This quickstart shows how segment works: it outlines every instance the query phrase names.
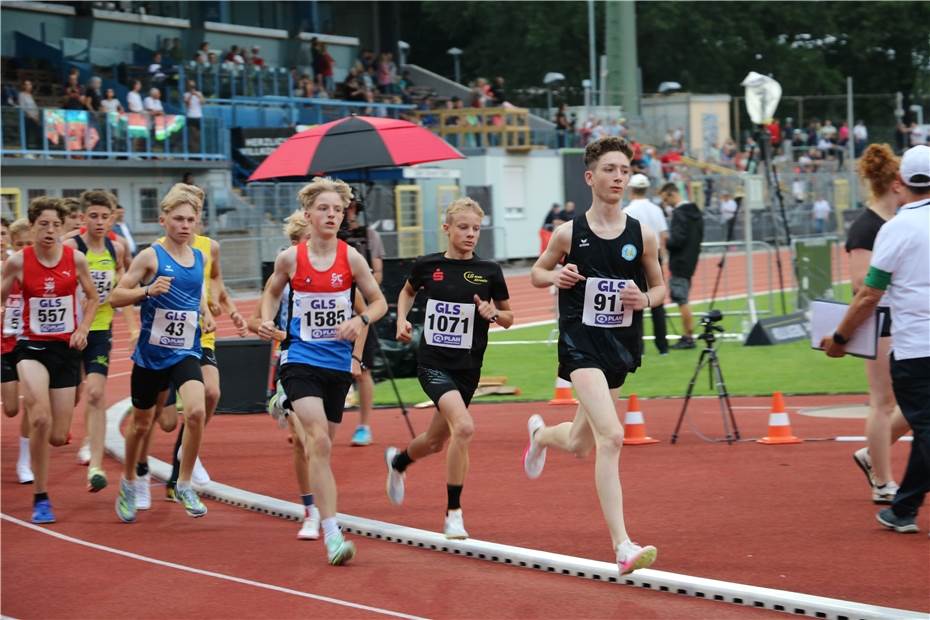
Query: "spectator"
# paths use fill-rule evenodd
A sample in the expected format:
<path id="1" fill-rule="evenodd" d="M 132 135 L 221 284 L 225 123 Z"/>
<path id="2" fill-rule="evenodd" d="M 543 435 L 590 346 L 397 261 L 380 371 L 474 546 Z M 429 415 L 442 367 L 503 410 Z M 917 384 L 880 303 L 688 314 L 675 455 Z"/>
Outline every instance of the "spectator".
<path id="1" fill-rule="evenodd" d="M 130 113 L 141 113 L 145 111 L 143 99 L 141 95 L 142 83 L 138 79 L 132 82 L 130 93 L 127 94 L 127 106 Z"/>
<path id="2" fill-rule="evenodd" d="M 860 157 L 868 144 L 868 131 L 863 120 L 859 119 L 856 123 L 853 129 L 854 149 L 854 153 L 856 158 Z"/>
<path id="3" fill-rule="evenodd" d="M 68 76 L 64 85 L 64 90 L 66 91 L 70 88 L 75 88 L 79 90 L 83 97 L 83 90 L 79 83 L 80 77 L 79 71 L 76 67 L 72 67 L 69 71 Z"/>
<path id="4" fill-rule="evenodd" d="M 95 76 L 91 78 L 85 91 L 85 104 L 87 109 L 92 112 L 100 111 L 103 98 L 103 94 L 101 89 L 102 85 L 102 81 L 100 77 Z"/>
<path id="5" fill-rule="evenodd" d="M 395 94 L 395 83 L 397 79 L 397 69 L 393 59 L 393 54 L 388 52 L 383 52 L 380 56 L 377 68 L 377 81 L 379 91 L 383 94 Z"/>
<path id="6" fill-rule="evenodd" d="M 176 37 L 171 40 L 171 44 L 166 53 L 166 60 L 173 65 L 179 65 L 183 60 L 183 51 L 180 38 Z"/>
<path id="7" fill-rule="evenodd" d="M 252 64 L 257 67 L 264 67 L 265 63 L 264 59 L 260 55 L 260 47 L 256 45 L 252 47 Z"/>
<path id="8" fill-rule="evenodd" d="M 229 51 L 224 58 L 224 62 L 240 66 L 245 64 L 245 61 L 241 53 L 238 45 L 232 45 Z"/>
<path id="9" fill-rule="evenodd" d="M 210 52 L 209 47 L 209 43 L 205 41 L 200 44 L 200 45 L 195 55 L 195 60 L 198 64 L 203 65 L 209 64 L 209 59 L 208 57 Z"/>
<path id="10" fill-rule="evenodd" d="M 493 84 L 490 89 L 492 99 L 491 104 L 494 107 L 499 107 L 503 105 L 506 100 L 505 87 L 505 79 L 501 76 L 497 76 L 495 79 Z"/>
<path id="11" fill-rule="evenodd" d="M 567 222 L 572 220 L 575 216 L 575 208 L 576 206 L 574 202 L 569 200 L 570 201 L 566 201 L 565 206 L 560 214 L 560 218 L 563 222 Z"/>
<path id="12" fill-rule="evenodd" d="M 125 221 L 125 211 L 122 205 L 117 205 L 113 217 L 113 221 L 111 226 L 111 230 L 122 238 L 126 242 L 126 246 L 129 250 L 130 255 L 135 256 L 137 250 L 137 246 L 129 226 Z"/>
<path id="13" fill-rule="evenodd" d="M 165 115 L 160 96 L 160 90 L 157 88 L 151 88 L 149 92 L 149 96 L 144 99 L 144 110 L 154 117 L 156 116 Z"/>
<path id="14" fill-rule="evenodd" d="M 335 62 L 332 56 L 328 53 L 326 44 L 321 42 L 318 44 L 320 57 L 320 68 L 321 70 L 320 77 L 317 81 L 318 86 L 327 93 L 331 93 L 334 89 L 334 68 Z"/>
<path id="15" fill-rule="evenodd" d="M 369 49 L 365 49 L 360 53 L 359 60 L 362 65 L 364 70 L 368 70 L 370 68 L 376 68 L 376 63 L 377 61 L 375 53 Z"/>
<path id="16" fill-rule="evenodd" d="M 691 349 L 696 347 L 693 336 L 693 317 L 688 301 L 692 278 L 696 268 L 703 238 L 703 215 L 695 203 L 682 200 L 677 184 L 670 182 L 662 186 L 659 194 L 664 205 L 673 209 L 667 244 L 669 256 L 669 268 L 671 276 L 669 280 L 670 297 L 679 307 L 681 315 L 683 331 L 681 338 L 671 349 Z"/>
<path id="17" fill-rule="evenodd" d="M 205 99 L 202 93 L 198 91 L 194 80 L 187 80 L 187 88 L 184 97 L 186 121 L 190 131 L 189 140 L 191 150 L 199 150 L 201 126 L 203 114 L 202 107 Z"/>
<path id="18" fill-rule="evenodd" d="M 547 231 L 553 231 L 555 227 L 562 223 L 561 214 L 561 208 L 559 203 L 552 203 L 549 213 L 547 212 L 542 228 Z"/>
<path id="19" fill-rule="evenodd" d="M 324 60 L 320 49 L 321 43 L 316 37 L 311 39 L 311 60 L 313 79 L 315 83 L 322 85 L 324 65 L 323 67 Z"/>
<path id="20" fill-rule="evenodd" d="M 159 84 L 163 83 L 167 76 L 164 72 L 162 65 L 162 56 L 161 52 L 155 52 L 152 57 L 152 61 L 148 67 L 147 71 L 151 84 Z"/>
<path id="21" fill-rule="evenodd" d="M 123 108 L 119 100 L 116 98 L 114 89 L 109 88 L 106 89 L 104 99 L 100 102 L 101 111 L 109 113 L 119 113 L 123 112 Z"/>
<path id="22" fill-rule="evenodd" d="M 910 138 L 910 146 L 912 147 L 927 144 L 927 135 L 923 126 L 919 125 L 916 121 L 911 121 L 908 131 Z"/>
<path id="23" fill-rule="evenodd" d="M 850 133 L 847 121 L 842 121 L 837 133 L 837 144 L 842 147 L 845 147 L 848 142 Z"/>
<path id="24" fill-rule="evenodd" d="M 84 99 L 80 87 L 70 86 L 65 90 L 65 99 L 61 108 L 68 110 L 86 110 Z"/>
<path id="25" fill-rule="evenodd" d="M 736 215 L 738 208 L 738 206 L 731 193 L 724 189 L 720 194 L 720 211 L 722 224 L 727 225 Z"/>
<path id="26" fill-rule="evenodd" d="M 571 127 L 566 110 L 566 105 L 564 102 L 559 105 L 555 118 L 557 142 L 557 148 L 565 148 L 567 140 Z"/>
<path id="27" fill-rule="evenodd" d="M 38 148 L 42 141 L 41 132 L 41 128 L 40 111 L 32 95 L 33 89 L 33 83 L 29 80 L 25 80 L 22 84 L 19 92 L 17 96 L 16 105 L 23 110 L 25 125 L 26 148 Z"/>
<path id="28" fill-rule="evenodd" d="M 832 209 L 830 204 L 822 195 L 813 203 L 812 215 L 814 219 L 816 235 L 822 234 L 826 231 L 827 225 Z"/>

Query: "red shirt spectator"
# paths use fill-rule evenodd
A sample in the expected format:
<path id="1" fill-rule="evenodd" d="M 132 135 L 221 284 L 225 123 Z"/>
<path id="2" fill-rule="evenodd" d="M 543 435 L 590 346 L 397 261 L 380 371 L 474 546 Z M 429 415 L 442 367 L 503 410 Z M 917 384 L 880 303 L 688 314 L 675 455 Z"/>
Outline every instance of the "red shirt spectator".
<path id="1" fill-rule="evenodd" d="M 767 127 L 771 137 L 771 144 L 774 146 L 778 146 L 781 142 L 781 127 L 778 120 L 776 119 Z"/>

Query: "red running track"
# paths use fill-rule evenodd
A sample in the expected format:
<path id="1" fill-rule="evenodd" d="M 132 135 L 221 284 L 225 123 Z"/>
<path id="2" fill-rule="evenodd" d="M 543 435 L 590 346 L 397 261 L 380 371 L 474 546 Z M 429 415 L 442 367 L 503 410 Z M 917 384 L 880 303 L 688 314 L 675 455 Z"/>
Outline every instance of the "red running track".
<path id="1" fill-rule="evenodd" d="M 624 448 L 622 467 L 628 527 L 634 539 L 660 547 L 657 569 L 927 612 L 928 542 L 926 535 L 901 535 L 886 531 L 875 522 L 864 479 L 849 457 L 856 444 L 816 441 L 781 448 L 744 442 L 731 446 L 701 442 L 688 428 L 692 423 L 704 433 L 720 435 L 720 418 L 715 399 L 697 399 L 690 408 L 686 428 L 677 447 L 666 443 L 681 403 L 673 400 L 642 401 L 650 434 L 664 441 L 654 446 Z M 325 566 L 322 544 L 296 541 L 297 524 L 209 502 L 210 514 L 198 521 L 187 517 L 177 505 L 159 502 L 134 525 L 118 524 L 113 510 L 114 486 L 94 495 L 83 490 L 86 470 L 73 463 L 77 443 L 55 450 L 50 491 L 60 522 L 49 529 L 91 542 L 197 568 L 409 614 L 430 617 L 619 617 L 651 618 L 738 617 L 769 612 L 499 565 L 366 539 L 359 540 L 358 560 L 345 569 Z M 164 617 L 196 614 L 207 617 L 355 617 L 374 613 L 157 566 L 60 541 L 3 521 L 2 614 L 15 617 Z M 540 410 L 549 422 L 569 419 L 573 409 L 523 403 L 474 407 L 477 433 L 472 452 L 472 467 L 463 498 L 467 527 L 475 538 L 610 561 L 609 545 L 593 486 L 593 456 L 583 460 L 552 452 L 541 480 L 526 481 L 520 463 L 528 414 Z M 354 416 L 349 413 L 334 450 L 334 470 L 340 485 L 341 512 L 434 530 L 441 526 L 444 498 L 443 462 L 437 456 L 410 467 L 406 505 L 391 507 L 384 495 L 383 447 L 406 441 L 406 432 L 397 410 L 382 410 L 374 417 L 375 446 L 351 449 L 347 444 Z M 218 416 L 208 429 L 202 457 L 215 480 L 284 499 L 297 498 L 286 437 L 267 416 Z M 14 482 L 16 420 L 3 420 L 0 480 L 4 514 L 28 521 L 31 490 Z M 862 433 L 862 421 L 791 416 L 796 434 L 809 438 Z M 765 399 L 734 400 L 743 436 L 764 435 L 766 423 Z M 862 397 L 790 397 L 788 407 L 861 402 Z M 36 596 L 37 574 L 55 587 L 55 596 Z M 155 455 L 165 459 L 171 438 L 159 432 Z M 894 448 L 895 472 L 902 469 L 908 446 Z M 429 411 L 412 411 L 414 426 L 424 429 Z M 118 464 L 106 461 L 111 480 L 117 480 Z M 919 523 L 925 532 L 928 524 L 925 512 Z"/>

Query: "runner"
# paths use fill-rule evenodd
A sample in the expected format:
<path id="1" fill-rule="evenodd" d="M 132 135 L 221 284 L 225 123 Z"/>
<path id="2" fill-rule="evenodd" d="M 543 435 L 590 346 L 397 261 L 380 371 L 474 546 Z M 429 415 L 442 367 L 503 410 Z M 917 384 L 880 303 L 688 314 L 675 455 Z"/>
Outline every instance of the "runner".
<path id="1" fill-rule="evenodd" d="M 123 275 L 124 246 L 113 242 L 107 235 L 109 224 L 116 201 L 115 197 L 107 191 L 84 191 L 80 201 L 85 227 L 84 231 L 65 240 L 64 244 L 79 251 L 85 255 L 96 290 L 98 305 L 88 336 L 88 343 L 83 354 L 86 441 L 89 467 L 87 476 L 89 492 L 97 492 L 106 487 L 108 482 L 103 466 L 105 430 L 106 432 L 105 392 L 112 341 L 112 324 L 114 312 L 108 300 L 113 287 Z M 126 318 L 130 333 L 139 334 L 134 314 L 131 309 L 123 313 Z M 79 462 L 84 460 L 79 456 Z"/>
<path id="2" fill-rule="evenodd" d="M 5 308 L 2 336 L 2 351 L 0 351 L 0 397 L 2 397 L 4 413 L 7 417 L 15 417 L 20 411 L 19 389 L 15 350 L 17 342 L 22 336 L 22 295 L 20 283 L 16 281 L 12 286 Z M 3 243 L 2 254 L 5 261 L 16 252 L 31 244 L 31 230 L 28 219 L 22 218 L 10 224 L 4 218 L 3 223 Z M 34 479 L 30 460 L 29 439 L 29 423 L 28 414 L 24 413 L 20 419 L 19 451 L 16 467 L 17 478 L 20 484 L 31 484 Z"/>
<path id="3" fill-rule="evenodd" d="M 355 556 L 355 545 L 343 538 L 336 517 L 337 491 L 330 464 L 332 433 L 342 419 L 345 397 L 352 380 L 352 341 L 365 336 L 363 329 L 386 313 L 387 305 L 364 259 L 358 252 L 335 237 L 352 196 L 351 189 L 344 182 L 327 178 L 316 178 L 297 194 L 310 228 L 313 241 L 286 249 L 278 256 L 262 297 L 260 337 L 272 339 L 277 331 L 275 320 L 283 288 L 290 282 L 288 334 L 281 357 L 281 382 L 298 420 L 293 424 L 296 433 L 308 454 L 310 485 L 319 509 L 329 563 L 335 565 L 345 564 Z M 356 285 L 370 304 L 365 312 L 354 315 L 350 309 Z"/>
<path id="4" fill-rule="evenodd" d="M 611 136 L 590 143 L 585 150 L 585 180 L 593 192 L 591 210 L 558 227 L 548 247 L 533 267 L 531 278 L 536 287 L 556 286 L 559 290 L 559 377 L 573 383 L 580 405 L 573 421 L 547 427 L 539 414 L 528 419 L 530 441 L 524 456 L 524 469 L 530 479 L 538 478 L 543 470 L 547 448 L 551 446 L 583 456 L 596 447 L 595 484 L 621 575 L 651 565 L 658 554 L 654 546 L 641 547 L 630 540 L 624 523 L 621 488 L 618 470 L 623 431 L 614 405 L 626 376 L 640 365 L 643 308 L 659 306 L 666 293 L 657 255 L 657 236 L 653 230 L 621 212 L 620 203 L 630 177 L 632 150 L 626 140 Z M 554 269 L 563 258 L 567 264 L 561 270 Z"/>
<path id="5" fill-rule="evenodd" d="M 427 296 L 425 321 L 418 351 L 418 377 L 422 388 L 437 407 L 428 429 L 412 440 L 404 451 L 389 446 L 384 454 L 388 471 L 386 487 L 390 502 L 400 505 L 404 499 L 406 470 L 413 462 L 442 450 L 447 440 L 451 440 L 447 454 L 447 510 L 444 523 L 444 535 L 450 539 L 467 539 L 461 506 L 461 495 L 469 464 L 468 449 L 475 429 L 468 407 L 479 382 L 490 322 L 507 328 L 513 324 L 508 291 L 500 266 L 494 262 L 480 259 L 474 253 L 480 234 L 484 213 L 478 203 L 469 198 L 460 198 L 447 208 L 443 230 L 448 237 L 448 249 L 444 252 L 421 257 L 415 263 L 398 299 L 397 310 L 397 341 L 411 342 L 412 326 L 407 317 L 418 291 L 424 291 Z"/>
<path id="6" fill-rule="evenodd" d="M 152 423 L 157 399 L 172 384 L 177 385 L 185 404 L 184 415 L 188 430 L 182 445 L 182 463 L 177 486 L 177 499 L 191 517 L 203 517 L 208 511 L 191 486 L 191 473 L 202 438 L 205 415 L 205 397 L 200 361 L 201 354 L 200 331 L 213 332 L 214 324 L 204 296 L 204 255 L 189 245 L 202 205 L 202 191 L 192 186 L 177 183 L 162 200 L 160 222 L 166 233 L 164 240 L 142 251 L 134 258 L 128 271 L 111 294 L 111 303 L 115 308 L 142 303 L 140 337 L 132 358 L 134 363 L 131 380 L 131 392 L 133 404 L 133 423 L 126 435 L 124 474 L 116 504 L 117 515 L 124 522 L 132 522 L 136 519 L 135 482 L 139 450 Z"/>
<path id="7" fill-rule="evenodd" d="M 34 245 L 25 247 L 7 260 L 4 266 L 2 282 L 2 300 L 4 307 L 15 283 L 21 286 L 23 309 L 23 340 L 16 345 L 17 370 L 30 423 L 30 449 L 35 487 L 33 523 L 53 523 L 55 518 L 47 492 L 49 460 L 49 445 L 60 446 L 67 444 L 76 389 L 80 381 L 80 352 L 87 346 L 87 336 L 98 302 L 85 257 L 60 242 L 62 225 L 67 213 L 58 198 L 41 197 L 33 200 L 27 213 L 32 227 Z M 85 295 L 81 323 L 77 319 L 76 294 L 79 284 Z"/>
<path id="8" fill-rule="evenodd" d="M 81 226 L 82 222 L 81 203 L 79 199 L 74 197 L 68 197 L 60 199 L 67 213 L 63 222 L 61 234 L 64 236 L 76 230 Z"/>

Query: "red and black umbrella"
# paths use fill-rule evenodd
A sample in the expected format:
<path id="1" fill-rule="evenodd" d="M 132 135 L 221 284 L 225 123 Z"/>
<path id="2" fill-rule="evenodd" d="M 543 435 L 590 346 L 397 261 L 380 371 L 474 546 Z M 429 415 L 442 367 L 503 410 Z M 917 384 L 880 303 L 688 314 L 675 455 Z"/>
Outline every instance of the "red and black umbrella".
<path id="1" fill-rule="evenodd" d="M 312 176 L 350 170 L 403 166 L 427 162 L 465 158 L 459 151 L 428 130 L 410 122 L 396 119 L 360 116 L 352 116 L 318 126 L 297 134 L 287 140 L 266 158 L 250 177 L 249 181 L 292 179 L 305 179 Z"/>

